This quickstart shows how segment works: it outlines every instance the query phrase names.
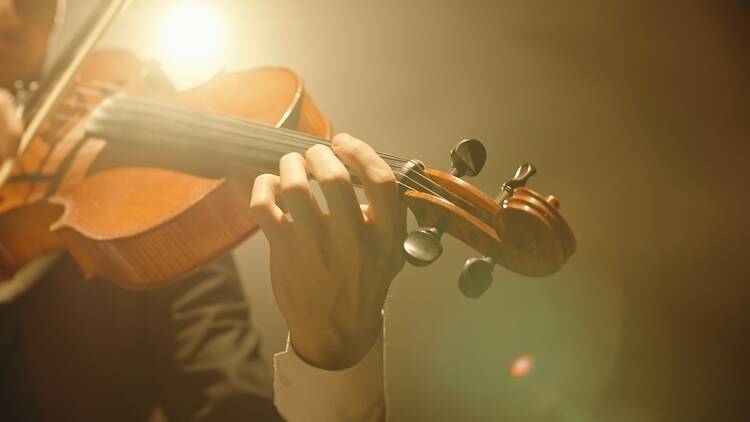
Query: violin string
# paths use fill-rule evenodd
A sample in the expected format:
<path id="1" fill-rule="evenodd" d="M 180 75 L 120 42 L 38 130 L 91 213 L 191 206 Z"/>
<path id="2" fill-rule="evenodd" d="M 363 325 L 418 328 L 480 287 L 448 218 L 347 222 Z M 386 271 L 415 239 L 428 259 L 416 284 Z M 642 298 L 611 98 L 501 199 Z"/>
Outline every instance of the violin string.
<path id="1" fill-rule="evenodd" d="M 264 132 L 276 141 L 279 137 L 279 135 L 283 135 L 287 144 L 292 145 L 290 142 L 305 145 L 309 147 L 317 144 L 330 145 L 330 141 L 322 138 L 283 128 L 278 128 L 259 124 L 232 116 L 213 114 L 208 114 L 204 112 L 174 106 L 168 107 L 173 109 L 169 110 L 174 118 L 180 119 L 181 123 L 185 123 L 197 126 L 201 126 L 208 116 L 218 124 L 226 125 L 225 128 L 237 129 L 239 134 L 246 135 L 247 130 Z M 378 153 L 381 157 L 390 159 L 396 162 L 400 162 L 405 164 L 408 160 L 391 154 L 383 153 Z M 188 119 L 181 119 L 185 112 L 189 112 L 192 118 Z M 155 101 L 148 101 L 150 104 L 144 105 L 153 107 Z M 220 126 L 213 126 L 217 128 L 224 129 Z M 159 104 L 160 109 L 164 104 Z"/>
<path id="2" fill-rule="evenodd" d="M 64 106 L 75 110 L 84 111 L 93 111 L 95 108 L 95 106 L 80 100 L 76 100 L 68 99 L 60 104 Z"/>
<path id="3" fill-rule="evenodd" d="M 101 87 L 94 87 L 82 84 L 78 84 L 74 87 L 75 93 L 89 96 L 101 98 L 105 98 L 117 92 L 117 90 L 107 88 L 106 90 Z"/>
<path id="4" fill-rule="evenodd" d="M 69 99 L 60 104 L 65 107 L 64 110 L 55 111 L 49 118 L 56 126 L 40 134 L 47 139 L 49 143 L 53 146 L 57 145 L 61 137 L 57 137 L 43 136 L 58 129 L 68 122 L 79 119 L 83 116 L 68 113 L 75 112 L 89 113 L 95 109 L 97 105 L 91 105 L 80 99 Z M 73 86 L 73 90 L 75 94 L 104 99 L 111 95 L 117 91 L 114 86 L 103 81 L 97 80 L 91 80 L 90 83 L 98 84 L 98 87 L 93 87 L 78 83 Z M 51 143 L 48 139 L 52 139 Z"/>
<path id="5" fill-rule="evenodd" d="M 221 125 L 213 127 L 224 134 L 239 135 L 245 140 L 247 129 L 255 130 L 260 128 L 277 133 L 272 133 L 274 143 L 279 144 L 278 134 L 282 132 L 285 136 L 280 140 L 285 144 L 298 149 L 302 152 L 311 146 L 316 144 L 331 145 L 327 140 L 298 132 L 255 124 L 232 116 L 210 115 L 188 109 L 184 110 L 180 109 L 177 114 L 172 110 L 168 110 L 179 117 L 184 116 L 186 111 L 194 115 L 187 119 L 181 119 L 180 123 L 187 123 L 200 129 L 205 129 L 205 123 L 207 116 Z M 404 180 L 412 183 L 417 187 L 425 192 L 447 201 L 475 214 L 480 215 L 474 205 L 462 198 L 443 188 L 428 177 L 418 172 L 413 172 L 410 177 L 403 171 L 403 167 L 409 160 L 404 159 L 390 154 L 378 153 L 394 171 L 398 175 Z M 67 102 L 66 105 L 79 108 L 78 110 L 87 112 L 93 110 L 88 104 L 81 102 Z M 399 185 L 414 190 L 418 190 L 413 187 L 399 181 Z M 66 117 L 75 118 L 71 116 L 60 116 L 56 120 L 65 121 Z M 160 108 L 166 109 L 165 105 L 160 105 Z M 246 146 L 246 141 L 240 144 Z M 447 194 L 439 193 L 440 190 Z"/>
<path id="6" fill-rule="evenodd" d="M 247 147 L 248 132 L 254 132 L 256 140 L 266 141 L 274 146 L 282 143 L 302 151 L 308 146 L 316 144 L 329 144 L 326 140 L 286 129 L 282 129 L 261 125 L 231 116 L 221 116 L 175 106 L 159 103 L 151 99 L 127 97 L 117 105 L 117 112 L 132 112 L 141 126 L 146 121 L 157 119 L 154 129 L 163 128 L 165 120 L 171 119 L 170 123 L 179 123 L 192 129 L 188 133 L 176 134 L 177 137 L 193 135 L 201 130 L 206 130 L 208 126 L 215 131 L 225 135 L 223 140 L 241 147 Z M 415 171 L 414 176 L 422 181 L 420 182 L 410 177 L 410 179 L 430 193 L 457 205 L 477 215 L 481 215 L 475 206 L 463 198 L 446 190 L 427 177 Z M 400 170 L 408 160 L 402 159 L 384 154 L 383 158 L 392 168 Z M 444 191 L 450 199 L 444 195 L 440 195 L 435 191 Z M 257 135 L 261 133 L 267 135 L 267 140 Z M 151 108 L 148 113 L 144 112 L 144 108 Z"/>
<path id="7" fill-rule="evenodd" d="M 398 186 L 404 189 L 404 190 L 417 191 L 416 187 L 410 186 L 410 185 L 399 180 L 396 181 L 397 186 Z M 259 170 L 255 167 L 250 165 L 244 164 L 239 164 L 240 167 L 246 168 L 254 170 Z M 435 194 L 436 196 L 439 194 Z"/>
<path id="8" fill-rule="evenodd" d="M 476 209 L 472 204 L 444 189 L 429 178 L 418 172 L 413 172 L 410 177 L 404 170 L 404 166 L 409 160 L 390 154 L 377 152 L 400 179 L 396 183 L 403 188 L 413 190 L 421 190 L 451 203 L 462 202 L 465 209 Z M 80 83 L 73 86 L 76 94 L 103 99 L 120 90 L 121 86 L 100 80 L 89 80 L 89 86 Z M 287 145 L 296 147 L 304 151 L 309 147 L 319 144 L 330 145 L 329 141 L 298 132 L 292 131 L 286 131 L 284 140 Z M 62 104 L 71 111 L 88 113 L 94 110 L 95 106 L 91 105 L 80 99 L 69 99 Z M 249 122 L 230 116 L 212 115 L 217 121 L 221 119 L 226 126 L 225 130 L 235 128 L 247 129 Z M 52 120 L 60 123 L 64 123 L 80 117 L 61 112 L 59 112 L 52 116 Z M 450 200 L 436 190 L 441 190 L 450 194 L 455 198 Z M 403 180 L 410 182 L 415 186 L 402 182 Z M 35 176 L 34 180 L 42 180 Z M 258 125 L 253 125 L 256 130 Z M 195 116 L 204 118 L 206 116 Z"/>
<path id="9" fill-rule="evenodd" d="M 94 88 L 110 92 L 110 94 L 117 92 L 122 90 L 122 86 L 115 83 L 105 81 L 96 79 L 88 80 L 89 85 Z"/>
<path id="10" fill-rule="evenodd" d="M 230 134 L 232 138 L 226 137 L 222 140 L 239 147 L 247 147 L 249 131 L 253 133 L 255 140 L 263 142 L 272 147 L 280 145 L 285 145 L 297 148 L 308 146 L 318 143 L 326 145 L 331 145 L 328 141 L 321 138 L 313 142 L 301 140 L 301 135 L 294 131 L 257 124 L 229 116 L 208 115 L 203 112 L 175 110 L 160 110 L 153 113 L 144 113 L 140 105 L 136 104 L 136 107 L 130 107 L 119 103 L 116 110 L 121 113 L 126 112 L 133 112 L 139 123 L 143 124 L 144 120 L 151 120 L 157 126 L 163 126 L 165 117 L 172 123 L 177 123 L 190 128 L 190 134 L 197 133 L 208 129 L 224 135 Z M 380 154 L 388 161 L 405 164 L 408 160 L 403 159 L 387 154 Z"/>
<path id="11" fill-rule="evenodd" d="M 322 138 L 283 128 L 278 128 L 255 123 L 239 118 L 232 116 L 213 114 L 207 114 L 207 113 L 174 106 L 169 106 L 173 118 L 180 119 L 180 122 L 200 127 L 208 117 L 219 125 L 213 125 L 214 128 L 223 129 L 227 128 L 236 129 L 238 134 L 245 136 L 249 130 L 256 133 L 260 132 L 277 142 L 282 136 L 287 145 L 301 144 L 309 147 L 317 144 L 330 145 L 330 141 Z M 391 154 L 383 153 L 378 153 L 381 157 L 405 164 L 408 160 Z M 181 118 L 187 110 L 191 114 L 191 118 Z M 153 106 L 153 104 L 148 104 L 148 106 Z"/>
<path id="12" fill-rule="evenodd" d="M 99 80 L 95 79 L 87 81 L 90 85 L 79 83 L 72 86 L 74 94 L 77 94 L 100 99 L 104 99 L 119 91 L 121 88 L 114 84 Z M 72 111 L 78 111 L 91 112 L 97 107 L 79 99 L 69 99 L 60 104 Z M 63 112 L 57 112 L 49 118 L 63 123 L 67 120 L 71 120 L 80 117 L 78 116 L 70 115 Z"/>
<path id="13" fill-rule="evenodd" d="M 60 110 L 55 110 L 48 118 L 51 127 L 45 127 L 40 130 L 39 135 L 49 145 L 47 154 L 42 157 L 40 162 L 36 169 L 32 171 L 24 166 L 23 159 L 19 164 L 19 169 L 22 173 L 15 179 L 25 180 L 34 183 L 41 181 L 55 179 L 58 175 L 47 176 L 40 173 L 45 166 L 55 148 L 64 137 L 53 135 L 59 130 L 68 122 L 81 118 L 81 115 L 69 114 L 80 112 L 87 113 L 93 110 L 93 106 L 83 101 L 78 97 L 70 98 L 60 103 Z M 105 89 L 110 94 L 115 91 L 101 81 L 95 80 L 92 82 L 101 84 L 100 88 L 92 88 L 79 83 L 73 84 L 73 90 L 75 94 L 93 96 L 104 98 L 104 94 L 98 92 Z M 30 193 L 34 189 L 30 189 Z"/>
<path id="14" fill-rule="evenodd" d="M 66 123 L 75 119 L 77 116 L 72 115 L 61 112 L 58 112 L 51 116 L 49 120 L 56 121 L 62 123 Z"/>
<path id="15" fill-rule="evenodd" d="M 197 116 L 193 119 L 187 119 L 181 123 L 187 127 L 183 129 L 189 129 L 189 134 L 178 131 L 174 132 L 169 131 L 167 136 L 176 138 L 189 136 L 210 129 L 212 134 L 206 136 L 207 140 L 210 136 L 211 141 L 216 141 L 218 136 L 223 142 L 245 149 L 248 147 L 249 134 L 247 130 L 240 130 L 222 125 L 215 125 L 211 122 L 207 120 L 201 119 Z M 294 139 L 279 136 L 271 132 L 271 136 L 263 136 L 268 134 L 256 132 L 253 137 L 254 140 L 265 143 L 277 149 L 278 145 L 285 145 L 291 148 L 296 152 L 302 153 L 306 150 L 308 145 L 304 145 Z M 139 123 L 142 125 L 146 123 L 154 123 L 149 129 L 158 130 L 164 130 L 163 119 L 157 121 L 153 120 L 158 118 L 156 115 L 148 114 L 153 117 L 139 116 Z M 406 160 L 395 160 L 384 157 L 385 161 L 395 168 L 402 168 L 401 164 L 406 162 Z M 293 134 L 292 131 L 284 130 L 283 134 Z M 320 144 L 329 144 L 324 141 Z M 283 152 L 289 152 L 287 148 Z"/>
<path id="16" fill-rule="evenodd" d="M 444 189 L 428 177 L 418 172 L 412 173 L 412 178 L 403 172 L 403 167 L 409 160 L 402 159 L 397 157 L 394 159 L 387 156 L 386 154 L 378 153 L 394 171 L 397 174 L 401 175 L 423 189 L 426 192 L 473 212 L 478 215 L 476 207 L 465 199 L 450 192 Z M 298 135 L 292 132 L 300 141 L 300 144 L 291 144 L 292 147 L 298 148 L 300 153 L 303 153 L 309 146 L 317 144 L 323 144 L 328 145 L 328 142 L 324 141 L 318 142 L 314 140 L 307 142 L 308 140 L 304 134 Z M 446 196 L 437 192 L 439 190 L 445 191 L 451 199 L 446 198 Z"/>
<path id="17" fill-rule="evenodd" d="M 416 186 L 420 188 L 424 191 L 447 201 L 447 198 L 431 189 L 413 178 L 408 176 L 405 172 L 402 171 L 402 166 L 393 163 L 389 163 L 389 167 L 398 175 L 403 179 L 410 181 Z M 68 115 L 64 115 L 59 113 L 52 118 L 64 122 L 72 120 L 76 116 Z M 23 180 L 36 181 L 51 179 L 49 177 L 42 177 L 38 175 L 26 175 Z M 400 181 L 396 181 L 398 185 L 411 190 L 417 190 L 414 187 Z M 421 176 L 417 172 L 413 176 Z M 299 147 L 304 151 L 305 147 Z"/>
<path id="18" fill-rule="evenodd" d="M 423 192 L 427 193 L 444 200 L 453 203 L 449 199 L 435 190 L 418 181 L 403 170 L 403 166 L 397 165 L 398 164 L 387 163 L 397 177 L 397 184 L 407 189 L 417 191 L 421 190 Z M 438 186 L 431 180 L 416 172 L 411 175 L 422 179 L 431 185 Z M 304 152 L 304 147 L 300 147 L 298 146 L 300 154 Z M 411 182 L 414 186 L 401 182 L 404 180 Z M 467 201 L 467 205 L 472 206 Z"/>
<path id="19" fill-rule="evenodd" d="M 240 119 L 227 116 L 217 116 L 216 120 L 224 122 L 238 123 L 246 128 L 239 133 L 229 130 L 245 139 L 248 131 L 262 131 L 271 132 L 272 139 L 277 145 L 280 134 L 292 135 L 296 139 L 286 140 L 286 144 L 298 148 L 314 144 L 327 144 L 326 140 L 287 130 L 274 128 L 257 124 Z M 203 128 L 214 119 L 215 115 L 210 115 L 210 120 L 205 113 L 189 110 L 190 118 L 185 118 L 184 112 L 180 108 L 170 105 L 163 105 L 152 100 L 129 97 L 128 100 L 135 103 L 136 113 L 144 106 L 151 108 L 157 106 L 160 110 L 155 113 L 148 113 L 149 116 L 153 115 L 166 114 L 175 119 L 199 129 Z M 420 178 L 423 183 L 409 178 L 433 194 L 447 200 L 443 195 L 437 195 L 436 190 L 444 190 L 432 180 L 416 172 L 414 176 Z M 471 203 L 456 195 L 446 191 L 453 198 L 449 202 L 463 204 L 462 208 L 472 211 L 477 210 Z M 408 162 L 408 160 L 398 159 L 398 165 L 386 156 L 386 160 L 395 170 L 404 167 L 400 164 Z M 228 130 L 227 126 L 219 125 L 218 129 L 224 132 Z M 426 186 L 433 186 L 439 189 L 431 189 Z M 302 142 L 290 142 L 298 139 Z M 141 116 L 141 120 L 146 116 Z M 211 125 L 216 129 L 216 125 Z"/>
<path id="20" fill-rule="evenodd" d="M 394 173 L 415 183 L 426 191 L 434 196 L 444 200 L 469 212 L 481 220 L 485 220 L 484 215 L 487 214 L 467 200 L 445 189 L 428 177 L 418 172 L 414 172 L 412 175 L 426 183 L 423 184 L 416 180 L 408 176 L 404 173 L 402 168 L 397 169 L 392 167 L 394 169 Z M 432 189 L 424 185 L 433 186 Z M 444 192 L 445 194 L 438 193 L 440 191 Z M 448 195 L 451 199 L 447 198 Z"/>
<path id="21" fill-rule="evenodd" d="M 91 112 L 96 107 L 79 100 L 77 101 L 69 100 L 64 103 L 64 105 L 75 110 Z M 107 96 L 94 89 L 82 84 L 78 84 L 75 88 L 76 92 L 86 95 L 97 96 L 102 98 Z M 300 136 L 293 132 L 289 133 L 290 137 L 298 137 L 295 140 L 302 142 L 307 142 L 311 146 L 318 143 L 323 144 L 328 144 L 328 142 L 324 140 L 313 140 Z M 102 81 L 93 80 L 89 82 L 96 85 L 95 86 L 113 91 L 115 86 Z M 382 157 L 387 158 L 401 162 L 405 164 L 408 160 L 389 154 L 383 153 L 379 153 Z"/>
<path id="22" fill-rule="evenodd" d="M 95 106 L 90 105 L 82 101 L 67 100 L 64 104 L 69 110 L 67 111 L 78 111 L 89 112 L 94 110 Z M 405 164 L 408 160 L 389 154 L 383 153 L 379 153 L 383 158 L 387 158 Z M 328 142 L 323 140 L 317 141 L 318 140 L 312 141 L 300 137 L 292 140 L 302 142 L 307 142 L 311 146 L 317 143 L 324 144 L 329 144 Z M 84 86 L 78 86 L 77 90 L 85 95 L 96 94 L 96 91 L 90 89 Z M 62 113 L 61 113 L 64 116 L 55 118 L 56 121 L 63 122 L 67 118 L 72 119 L 77 117 Z M 292 132 L 288 134 L 290 138 L 294 138 L 296 135 Z M 83 88 L 82 90 L 78 88 Z"/>

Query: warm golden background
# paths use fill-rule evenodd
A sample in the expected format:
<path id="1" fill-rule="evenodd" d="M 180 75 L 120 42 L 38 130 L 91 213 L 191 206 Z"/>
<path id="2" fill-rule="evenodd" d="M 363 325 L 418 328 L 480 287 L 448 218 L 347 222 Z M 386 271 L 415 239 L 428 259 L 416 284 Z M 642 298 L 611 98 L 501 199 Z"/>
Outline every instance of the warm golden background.
<path id="1" fill-rule="evenodd" d="M 427 269 L 406 268 L 394 283 L 389 308 L 387 374 L 393 421 L 748 421 L 750 293 L 746 253 L 750 239 L 745 204 L 750 127 L 750 6 L 741 2 L 700 0 L 562 1 L 497 0 L 491 1 L 213 0 L 227 29 L 230 70 L 269 64 L 289 66 L 304 76 L 308 89 L 337 128 L 367 140 L 377 148 L 447 169 L 450 146 L 464 137 L 483 139 L 489 152 L 488 168 L 472 182 L 493 196 L 521 162 L 532 161 L 540 170 L 531 187 L 545 193 L 555 193 L 578 239 L 579 251 L 559 274 L 545 280 L 527 279 L 497 268 L 495 285 L 479 301 L 463 298 L 455 286 L 463 261 L 474 253 L 451 238 L 444 242 L 448 252 Z M 282 348 L 286 333 L 270 293 L 265 240 L 257 235 L 236 253 L 253 307 L 253 319 L 264 335 L 266 356 Z M 103 43 L 129 48 L 146 58 L 154 56 L 159 22 L 175 1 L 137 0 Z M 536 365 L 526 378 L 512 379 L 507 369 L 515 356 L 533 355 Z M 63 29 L 63 40 L 93 1 L 69 0 L 70 19 Z"/>

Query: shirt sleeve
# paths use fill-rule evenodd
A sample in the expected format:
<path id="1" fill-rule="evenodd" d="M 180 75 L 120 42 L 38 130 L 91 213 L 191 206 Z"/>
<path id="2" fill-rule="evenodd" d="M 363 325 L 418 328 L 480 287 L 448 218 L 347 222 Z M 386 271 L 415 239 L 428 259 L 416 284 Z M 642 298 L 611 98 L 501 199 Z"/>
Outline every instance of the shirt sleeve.
<path id="1" fill-rule="evenodd" d="M 297 355 L 288 339 L 286 351 L 274 355 L 274 402 L 280 414 L 289 422 L 303 421 L 308 422 L 342 422 L 346 421 L 369 422 L 381 422 L 386 420 L 386 408 L 384 386 L 383 355 L 383 336 L 382 333 L 364 359 L 352 367 L 343 370 L 333 371 L 316 368 L 308 364 Z"/>

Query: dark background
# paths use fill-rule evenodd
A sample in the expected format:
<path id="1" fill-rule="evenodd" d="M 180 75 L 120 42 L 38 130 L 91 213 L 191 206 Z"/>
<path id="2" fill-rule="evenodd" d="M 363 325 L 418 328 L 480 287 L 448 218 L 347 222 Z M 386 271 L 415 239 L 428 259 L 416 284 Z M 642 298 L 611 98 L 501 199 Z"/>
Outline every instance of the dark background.
<path id="1" fill-rule="evenodd" d="M 228 67 L 236 69 L 267 64 L 290 66 L 305 78 L 309 91 L 337 128 L 367 140 L 378 149 L 446 168 L 450 146 L 464 137 L 483 139 L 490 153 L 486 170 L 472 182 L 493 196 L 519 163 L 530 160 L 540 169 L 531 186 L 543 193 L 555 193 L 578 239 L 579 250 L 560 273 L 547 279 L 528 279 L 497 268 L 495 285 L 479 301 L 462 298 L 455 285 L 463 260 L 475 254 L 452 238 L 444 241 L 447 251 L 438 263 L 425 269 L 408 268 L 395 280 L 389 305 L 387 375 L 393 421 L 750 421 L 748 351 L 748 241 L 746 171 L 750 130 L 750 14 L 746 2 L 694 0 L 570 1 L 509 0 L 473 1 L 216 0 L 212 2 L 227 26 Z M 286 333 L 270 294 L 265 241 L 258 235 L 241 247 L 237 254 L 255 312 L 254 319 L 266 337 L 266 356 L 282 347 Z M 145 57 L 157 57 L 154 39 L 162 14 L 178 1 L 138 1 L 117 24 L 103 44 L 130 48 Z M 536 364 L 527 377 L 513 379 L 507 371 L 514 357 L 532 355 Z M 70 20 L 63 30 L 63 39 L 92 1 L 70 0 Z"/>

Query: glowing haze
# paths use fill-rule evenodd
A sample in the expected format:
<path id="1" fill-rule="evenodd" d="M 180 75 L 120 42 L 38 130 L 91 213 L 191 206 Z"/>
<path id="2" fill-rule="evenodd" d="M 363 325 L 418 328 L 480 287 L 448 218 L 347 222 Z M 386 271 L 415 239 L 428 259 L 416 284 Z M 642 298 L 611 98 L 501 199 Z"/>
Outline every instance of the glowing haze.
<path id="1" fill-rule="evenodd" d="M 160 37 L 160 62 L 178 88 L 191 86 L 207 80 L 222 68 L 224 64 L 223 49 L 223 26 L 216 11 L 208 4 L 197 2 L 187 2 L 177 6 L 168 13 L 161 24 Z"/>

